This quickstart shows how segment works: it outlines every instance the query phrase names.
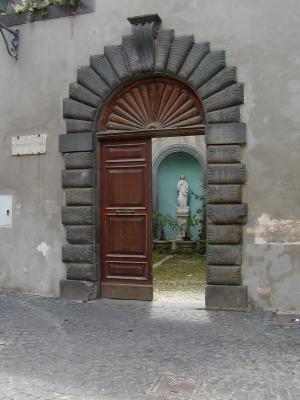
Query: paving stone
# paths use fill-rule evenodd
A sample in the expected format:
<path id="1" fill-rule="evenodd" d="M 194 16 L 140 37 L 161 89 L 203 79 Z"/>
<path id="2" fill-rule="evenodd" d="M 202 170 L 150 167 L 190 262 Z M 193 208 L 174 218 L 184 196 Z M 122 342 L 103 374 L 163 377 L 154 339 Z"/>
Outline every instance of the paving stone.
<path id="1" fill-rule="evenodd" d="M 0 400 L 149 400 L 155 397 L 149 394 L 162 377 L 176 377 L 176 390 L 172 391 L 167 384 L 167 391 L 158 399 L 195 400 L 298 400 L 300 396 L 300 374 L 299 363 L 300 325 L 289 321 L 296 316 L 281 316 L 273 313 L 208 311 L 201 309 L 196 303 L 186 305 L 170 303 L 99 300 L 89 302 L 71 301 L 10 293 L 0 295 Z M 180 391 L 181 376 L 185 390 Z M 195 382 L 196 389 L 186 385 Z"/>

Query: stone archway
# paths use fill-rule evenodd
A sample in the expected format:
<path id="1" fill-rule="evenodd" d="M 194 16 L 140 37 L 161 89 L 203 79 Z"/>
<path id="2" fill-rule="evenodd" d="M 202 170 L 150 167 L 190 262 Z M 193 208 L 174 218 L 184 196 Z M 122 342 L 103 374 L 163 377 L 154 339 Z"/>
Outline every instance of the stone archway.
<path id="1" fill-rule="evenodd" d="M 63 246 L 62 257 L 67 266 L 67 279 L 61 281 L 61 297 L 75 299 L 91 299 L 98 296 L 99 280 L 99 272 L 97 267 L 99 260 L 99 250 L 97 196 L 97 184 L 96 135 L 100 118 L 109 100 L 131 82 L 151 76 L 163 76 L 180 81 L 192 89 L 203 105 L 206 118 L 207 170 L 207 223 L 208 243 L 207 247 L 208 285 L 206 289 L 206 304 L 208 308 L 247 308 L 247 290 L 242 284 L 241 275 L 242 253 L 242 224 L 246 222 L 247 210 L 246 204 L 242 203 L 242 187 L 246 179 L 245 167 L 241 162 L 241 146 L 246 143 L 246 126 L 240 122 L 240 106 L 243 102 L 243 85 L 236 82 L 236 67 L 226 67 L 224 51 L 209 51 L 209 43 L 195 43 L 193 36 L 175 37 L 173 30 L 158 31 L 161 19 L 156 15 L 129 18 L 133 26 L 133 35 L 123 36 L 121 45 L 105 47 L 103 55 L 92 56 L 90 66 L 78 69 L 77 82 L 70 85 L 70 97 L 64 101 L 64 114 L 67 130 L 66 134 L 60 136 L 60 151 L 65 155 L 65 169 L 62 174 L 62 184 L 65 191 L 66 205 L 62 210 L 62 221 L 66 228 L 67 244 Z"/>

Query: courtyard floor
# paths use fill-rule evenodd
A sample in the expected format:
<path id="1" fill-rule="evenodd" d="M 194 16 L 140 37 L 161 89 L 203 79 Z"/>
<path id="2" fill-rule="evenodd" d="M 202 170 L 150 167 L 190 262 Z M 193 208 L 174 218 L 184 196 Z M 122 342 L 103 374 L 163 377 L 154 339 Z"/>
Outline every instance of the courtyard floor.
<path id="1" fill-rule="evenodd" d="M 206 270 L 205 261 L 205 257 L 196 253 L 188 255 L 182 254 L 164 255 L 157 253 L 153 253 L 153 259 L 154 267 L 153 271 L 154 281 L 154 301 L 163 301 L 181 303 L 193 303 L 198 302 L 200 307 L 205 307 L 205 301 Z"/>
<path id="2" fill-rule="evenodd" d="M 300 324 L 290 316 L 259 312 L 222 312 L 206 311 L 192 304 L 99 300 L 86 303 L 10 293 L 0 295 L 0 400 L 66 400 L 141 400 L 145 399 L 250 400 L 300 400 Z"/>

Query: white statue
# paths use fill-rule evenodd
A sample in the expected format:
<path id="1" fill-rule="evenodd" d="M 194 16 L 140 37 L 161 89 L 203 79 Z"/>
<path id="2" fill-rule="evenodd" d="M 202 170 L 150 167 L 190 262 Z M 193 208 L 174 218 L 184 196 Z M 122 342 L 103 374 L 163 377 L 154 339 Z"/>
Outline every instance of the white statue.
<path id="1" fill-rule="evenodd" d="M 189 186 L 186 180 L 184 175 L 181 175 L 179 180 L 177 184 L 178 200 L 178 208 L 181 210 L 187 210 L 188 208 L 187 204 L 188 200 Z"/>

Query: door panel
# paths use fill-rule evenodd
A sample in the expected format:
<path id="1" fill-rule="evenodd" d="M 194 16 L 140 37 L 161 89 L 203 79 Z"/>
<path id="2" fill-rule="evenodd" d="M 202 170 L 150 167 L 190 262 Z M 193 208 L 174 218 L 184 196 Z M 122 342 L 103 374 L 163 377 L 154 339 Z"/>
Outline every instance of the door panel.
<path id="1" fill-rule="evenodd" d="M 106 230 L 107 234 L 106 241 L 106 248 L 107 256 L 117 255 L 124 258 L 140 256 L 145 257 L 147 253 L 147 243 L 146 245 L 147 236 L 145 229 L 147 223 L 145 215 L 106 215 Z"/>
<path id="2" fill-rule="evenodd" d="M 146 277 L 147 269 L 147 265 L 146 263 L 136 262 L 127 262 L 125 261 L 121 262 L 109 261 L 106 266 L 108 275 L 107 276 L 111 278 L 117 277 L 120 279 L 126 279 L 126 277 L 131 277 L 135 279 L 143 279 Z"/>
<path id="3" fill-rule="evenodd" d="M 135 167 L 135 168 L 124 166 L 122 168 L 108 167 L 106 171 L 106 179 L 109 183 L 107 204 L 108 203 L 110 207 L 121 207 L 136 206 L 144 207 L 146 200 L 145 198 L 146 194 L 145 182 L 146 178 L 146 167 Z"/>
<path id="4" fill-rule="evenodd" d="M 151 257 L 152 245 L 152 214 L 151 193 L 152 187 L 151 138 L 142 140 L 105 142 L 101 143 L 100 165 L 101 169 L 100 180 L 100 221 L 101 245 L 102 293 L 103 297 L 151 300 L 153 296 L 152 283 L 152 261 Z"/>

